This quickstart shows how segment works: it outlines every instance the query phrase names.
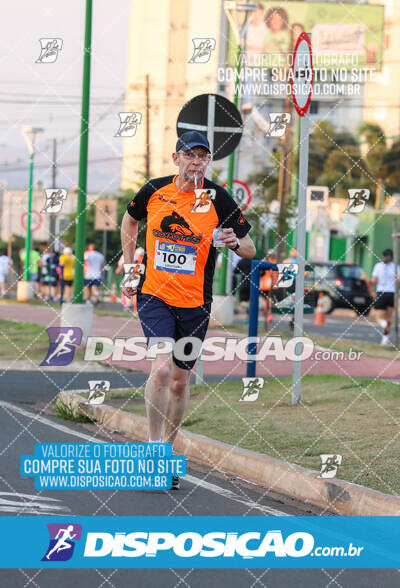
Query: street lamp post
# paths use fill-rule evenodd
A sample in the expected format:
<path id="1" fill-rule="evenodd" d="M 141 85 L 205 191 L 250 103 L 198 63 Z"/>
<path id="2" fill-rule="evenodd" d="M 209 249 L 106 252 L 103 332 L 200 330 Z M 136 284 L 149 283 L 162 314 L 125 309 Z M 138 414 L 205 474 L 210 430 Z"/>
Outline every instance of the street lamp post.
<path id="1" fill-rule="evenodd" d="M 32 201 L 33 179 L 33 170 L 36 138 L 39 133 L 43 132 L 43 128 L 28 126 L 22 126 L 22 133 L 28 148 L 30 164 L 29 169 L 28 203 L 26 235 L 25 240 L 25 255 L 23 281 L 23 284 L 20 289 L 18 299 L 25 299 L 31 297 L 28 293 L 29 286 L 25 285 L 30 281 L 30 265 L 31 243 L 31 221 Z"/>
<path id="2" fill-rule="evenodd" d="M 77 215 L 76 222 L 74 291 L 73 304 L 66 303 L 62 305 L 61 314 L 61 327 L 77 326 L 82 329 L 82 343 L 85 343 L 92 330 L 93 318 L 93 307 L 83 303 L 84 277 L 84 256 L 86 229 L 86 206 L 87 184 L 88 150 L 89 124 L 90 89 L 91 57 L 92 11 L 92 0 L 86 0 L 84 48 L 82 92 L 81 125 L 79 167 Z"/>

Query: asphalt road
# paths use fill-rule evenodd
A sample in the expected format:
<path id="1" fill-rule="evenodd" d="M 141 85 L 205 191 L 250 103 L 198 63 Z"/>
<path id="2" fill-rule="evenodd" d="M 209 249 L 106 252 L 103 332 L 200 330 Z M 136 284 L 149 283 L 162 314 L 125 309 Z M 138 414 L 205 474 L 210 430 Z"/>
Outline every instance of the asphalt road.
<path id="1" fill-rule="evenodd" d="M 141 387 L 145 384 L 147 375 L 141 372 L 130 372 L 118 369 L 114 371 L 94 372 L 86 372 L 67 371 L 61 372 L 40 371 L 8 370 L 0 376 L 0 400 L 29 404 L 34 404 L 38 402 L 48 402 L 55 399 L 61 390 L 88 390 L 88 380 L 106 380 L 110 381 L 111 390 L 118 388 Z M 221 375 L 208 375 L 203 378 L 209 383 L 221 381 Z M 194 384 L 195 376 L 192 374 L 190 383 Z M 239 375 L 236 379 L 241 379 Z"/>
<path id="2" fill-rule="evenodd" d="M 321 335 L 343 339 L 353 339 L 371 343 L 380 343 L 382 338 L 382 330 L 376 323 L 373 317 L 370 318 L 358 317 L 355 314 L 344 318 L 335 318 L 334 313 L 326 316 L 326 326 L 314 326 L 314 317 L 304 316 L 304 336 L 317 335 Z M 280 317 L 273 320 L 272 325 L 276 325 L 276 328 L 282 330 L 289 330 L 289 319 Z M 259 333 L 260 336 L 264 336 L 264 331 L 260 324 Z"/>
<path id="3" fill-rule="evenodd" d="M 19 474 L 19 459 L 22 454 L 32 453 L 36 442 L 68 442 L 89 440 L 93 433 L 90 429 L 44 416 L 36 419 L 36 414 L 15 399 L 13 403 L 1 401 L 0 406 L 0 492 L 0 515 L 37 514 L 110 516 L 129 515 L 148 515 L 191 516 L 210 515 L 252 516 L 257 515 L 274 516 L 282 514 L 299 515 L 307 513 L 294 505 L 289 505 L 262 495 L 262 489 L 249 486 L 239 480 L 211 474 L 205 470 L 190 467 L 179 492 L 70 491 L 42 492 L 39 500 L 31 478 L 22 478 Z M 115 588 L 130 586 L 164 588 L 183 586 L 209 588 L 229 584 L 230 588 L 238 588 L 258 586 L 296 588 L 312 588 L 334 586 L 350 588 L 376 588 L 400 585 L 400 574 L 396 571 L 362 570 L 181 570 L 0 570 L 0 588 L 36 587 L 41 588 L 68 587 L 72 585 L 84 588 L 111 586 Z"/>

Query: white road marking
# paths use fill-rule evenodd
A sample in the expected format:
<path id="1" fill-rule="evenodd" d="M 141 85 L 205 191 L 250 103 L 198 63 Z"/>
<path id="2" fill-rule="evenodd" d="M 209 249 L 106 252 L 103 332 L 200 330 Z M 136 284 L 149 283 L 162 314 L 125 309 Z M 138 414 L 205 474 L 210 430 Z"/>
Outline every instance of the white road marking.
<path id="1" fill-rule="evenodd" d="M 21 514 L 47 514 L 49 515 L 67 513 L 71 512 L 69 508 L 61 504 L 56 505 L 47 503 L 59 503 L 62 501 L 53 498 L 28 494 L 7 492 L 0 492 L 0 512 L 7 512 Z M 22 499 L 28 499 L 25 501 Z"/>
<path id="2" fill-rule="evenodd" d="M 272 516 L 292 516 L 284 512 L 252 501 L 231 491 L 196 477 L 189 475 L 185 475 L 184 480 L 196 486 L 199 486 L 218 495 L 228 499 L 242 504 L 246 506 L 250 509 L 260 510 L 267 515 Z M 4 401 L 0 401 L 0 406 L 16 412 L 48 426 L 70 435 L 75 436 L 90 442 L 106 443 L 107 442 L 81 432 L 73 430 L 59 423 L 53 422 L 46 418 Z"/>
<path id="3" fill-rule="evenodd" d="M 270 516 L 291 516 L 291 515 L 268 506 L 262 505 L 248 499 L 247 497 L 241 496 L 229 490 L 190 475 L 185 475 L 183 479 L 195 485 L 218 494 L 223 497 L 245 505 L 250 509 L 254 509 L 259 510 Z"/>

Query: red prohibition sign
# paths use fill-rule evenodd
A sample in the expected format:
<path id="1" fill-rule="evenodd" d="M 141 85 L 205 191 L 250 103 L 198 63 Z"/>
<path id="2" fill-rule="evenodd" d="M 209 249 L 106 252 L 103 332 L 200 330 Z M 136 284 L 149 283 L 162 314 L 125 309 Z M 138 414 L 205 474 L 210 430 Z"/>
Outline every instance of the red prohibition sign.
<path id="1" fill-rule="evenodd" d="M 307 113 L 311 99 L 313 80 L 313 70 L 312 51 L 310 39 L 307 33 L 304 32 L 300 34 L 297 40 L 293 55 L 292 71 L 291 82 L 293 103 L 297 112 L 300 116 L 304 116 Z M 308 53 L 310 62 L 311 74 L 311 80 L 305 80 L 309 86 L 307 100 L 303 105 L 304 100 L 301 100 L 301 106 L 298 102 L 296 94 L 296 88 L 300 82 L 296 82 L 296 87 L 294 81 L 296 75 L 299 69 L 305 69 L 303 63 L 303 68 L 296 66 L 296 60 L 299 47 L 302 42 L 305 42 L 308 48 Z M 306 55 L 306 52 L 302 52 L 301 55 Z"/>
<path id="2" fill-rule="evenodd" d="M 41 214 L 37 211 L 32 209 L 31 214 L 31 232 L 34 232 L 41 228 L 43 220 L 43 218 Z M 21 224 L 23 229 L 27 231 L 26 219 L 28 215 L 27 211 L 21 215 Z M 36 216 L 37 222 L 35 226 L 34 227 L 32 221 Z"/>

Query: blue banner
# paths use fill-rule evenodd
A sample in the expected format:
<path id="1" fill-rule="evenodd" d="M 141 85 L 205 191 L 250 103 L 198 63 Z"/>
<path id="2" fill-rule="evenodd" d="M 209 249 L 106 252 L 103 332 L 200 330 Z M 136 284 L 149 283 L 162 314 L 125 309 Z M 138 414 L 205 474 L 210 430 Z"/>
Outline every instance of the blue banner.
<path id="1" fill-rule="evenodd" d="M 0 567 L 7 568 L 306 568 L 400 568 L 400 519 L 395 517 L 198 517 L 12 517 L 1 517 L 1 536 Z"/>
<path id="2" fill-rule="evenodd" d="M 172 445 L 167 443 L 36 443 L 34 455 L 20 456 L 20 476 L 34 477 L 35 488 L 39 490 L 96 490 L 163 490 L 171 488 L 173 476 L 183 477 L 186 473 L 186 460 L 184 456 L 172 455 Z"/>

